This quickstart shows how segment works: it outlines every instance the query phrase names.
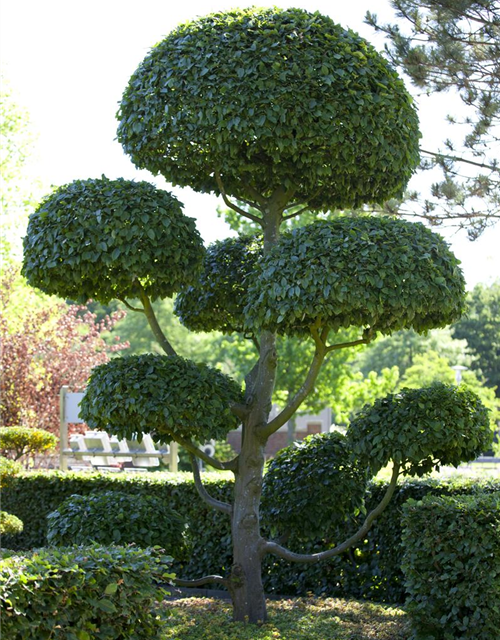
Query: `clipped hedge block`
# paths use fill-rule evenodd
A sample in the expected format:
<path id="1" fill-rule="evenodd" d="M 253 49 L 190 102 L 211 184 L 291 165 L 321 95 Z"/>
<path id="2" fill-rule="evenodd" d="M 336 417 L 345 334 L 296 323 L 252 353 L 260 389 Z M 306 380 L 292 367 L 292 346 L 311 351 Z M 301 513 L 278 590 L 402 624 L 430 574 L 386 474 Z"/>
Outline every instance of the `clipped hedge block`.
<path id="1" fill-rule="evenodd" d="M 53 549 L 38 549 L 25 555 L 11 556 L 0 561 L 0 604 L 2 611 L 2 637 L 26 640 L 91 640 L 95 638 L 110 640 L 160 639 L 162 625 L 159 604 L 165 593 L 158 585 L 172 577 L 168 572 L 170 558 L 158 555 L 153 549 L 141 550 L 131 547 L 106 547 L 94 545 Z"/>
<path id="2" fill-rule="evenodd" d="M 184 534 L 184 522 L 180 515 L 171 509 L 167 503 L 153 496 L 134 496 L 114 491 L 82 496 L 74 495 L 67 499 L 54 511 L 47 516 L 48 520 L 47 540 L 50 545 L 67 546 L 74 544 L 87 544 L 94 542 L 105 545 L 114 544 L 135 544 L 140 547 L 158 546 L 177 559 L 185 554 Z"/>
<path id="3" fill-rule="evenodd" d="M 403 507 L 403 540 L 404 553 L 402 565 L 408 593 L 407 608 L 412 621 L 413 640 L 497 640 L 500 633 L 500 491 L 489 495 L 436 497 L 428 496 L 421 501 L 409 500 Z"/>

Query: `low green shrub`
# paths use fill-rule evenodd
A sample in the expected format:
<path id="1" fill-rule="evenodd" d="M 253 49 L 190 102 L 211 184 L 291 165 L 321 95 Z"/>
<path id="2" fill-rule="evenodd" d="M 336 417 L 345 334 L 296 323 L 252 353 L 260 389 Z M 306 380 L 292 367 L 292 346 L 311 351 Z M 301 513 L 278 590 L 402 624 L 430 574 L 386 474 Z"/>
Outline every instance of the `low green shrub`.
<path id="1" fill-rule="evenodd" d="M 24 531 L 16 536 L 5 536 L 3 541 L 6 548 L 23 549 L 42 546 L 46 543 L 47 515 L 73 494 L 85 495 L 116 491 L 136 496 L 155 496 L 180 514 L 187 524 L 186 537 L 190 555 L 185 561 L 174 563 L 174 569 L 181 578 L 192 579 L 209 574 L 224 574 L 229 572 L 232 562 L 230 520 L 227 515 L 211 509 L 199 498 L 190 473 L 146 473 L 135 476 L 124 474 L 83 473 L 51 471 L 25 473 L 9 479 L 8 487 L 2 492 L 3 508 L 24 520 Z M 407 480 L 399 485 L 387 509 L 375 523 L 363 542 L 355 549 L 327 562 L 310 565 L 292 564 L 271 556 L 265 558 L 263 578 L 267 592 L 290 595 L 306 595 L 310 593 L 329 596 L 347 595 L 384 602 L 403 602 L 405 597 L 404 577 L 401 571 L 401 507 L 410 497 L 419 500 L 428 495 L 473 495 L 481 491 L 491 492 L 500 491 L 500 480 L 476 480 L 457 478 L 444 480 Z M 211 495 L 226 502 L 231 500 L 233 483 L 222 474 L 204 473 L 203 483 Z M 306 552 L 320 550 L 335 542 L 336 532 L 332 531 L 328 537 L 309 543 L 292 542 L 288 545 L 294 550 Z M 381 499 L 387 487 L 387 482 L 377 481 L 370 484 L 365 506 L 369 512 Z M 268 515 L 263 512 L 264 534 L 269 533 Z M 352 524 L 353 529 L 360 522 Z"/>
<path id="2" fill-rule="evenodd" d="M 0 452 L 15 461 L 25 455 L 31 455 L 35 453 L 39 453 L 56 448 L 57 442 L 57 438 L 52 434 L 42 429 L 18 426 L 0 427 Z"/>
<path id="3" fill-rule="evenodd" d="M 9 478 L 22 472 L 23 468 L 20 463 L 10 459 L 0 456 L 0 488 L 4 487 L 8 481 Z"/>
<path id="4" fill-rule="evenodd" d="M 160 639 L 162 626 L 159 603 L 165 592 L 157 586 L 172 576 L 167 572 L 170 559 L 151 549 L 141 550 L 130 547 L 106 547 L 94 545 L 77 547 L 40 549 L 28 554 L 8 557 L 0 561 L 0 603 L 2 610 L 2 637 L 18 640 L 119 640 Z"/>
<path id="5" fill-rule="evenodd" d="M 402 567 L 405 575 L 408 594 L 407 607 L 414 630 L 412 638 L 416 640 L 497 640 L 500 628 L 500 492 L 489 495 L 436 497 L 431 495 L 420 501 L 410 500 L 403 507 L 403 540 L 404 553 Z"/>
<path id="6" fill-rule="evenodd" d="M 23 522 L 16 516 L 11 514 L 4 511 L 0 511 L 0 534 L 3 535 L 7 534 L 11 535 L 15 535 L 22 532 L 23 528 Z"/>
<path id="7" fill-rule="evenodd" d="M 108 491 L 103 493 L 87 495 L 74 495 L 67 499 L 54 511 L 48 514 L 47 540 L 50 545 L 67 546 L 73 544 L 88 544 L 92 542 L 103 544 L 135 544 L 140 547 L 160 546 L 170 555 L 179 558 L 185 554 L 184 534 L 184 520 L 163 501 L 153 496 L 144 495 L 136 496 L 114 491 Z"/>

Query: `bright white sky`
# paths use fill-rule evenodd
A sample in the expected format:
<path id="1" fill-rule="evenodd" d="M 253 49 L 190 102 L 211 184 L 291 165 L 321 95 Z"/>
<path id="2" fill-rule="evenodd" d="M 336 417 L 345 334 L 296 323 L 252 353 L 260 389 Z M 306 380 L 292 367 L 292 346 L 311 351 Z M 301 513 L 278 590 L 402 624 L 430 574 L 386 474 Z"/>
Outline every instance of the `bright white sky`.
<path id="1" fill-rule="evenodd" d="M 184 0 L 178 4 L 169 0 L 0 0 L 0 64 L 17 97 L 17 101 L 29 111 L 34 131 L 39 135 L 38 154 L 40 161 L 32 170 L 46 185 L 60 185 L 79 178 L 99 177 L 103 174 L 110 178 L 144 179 L 169 187 L 146 172 L 136 170 L 115 139 L 117 105 L 130 76 L 152 46 L 166 35 L 179 23 L 210 12 L 254 4 L 301 7 L 310 11 L 319 10 L 344 26 L 353 28 L 381 49 L 384 41 L 362 22 L 366 11 L 376 12 L 382 20 L 389 21 L 393 13 L 387 0 L 351 0 L 345 3 L 333 0 L 239 2 L 235 0 Z M 500 276 L 500 224 L 494 229 L 489 229 L 480 240 L 470 244 L 465 234 L 445 233 L 462 265 L 470 288 L 478 282 L 489 283 Z M 200 231 L 207 242 L 228 236 L 227 226 L 216 217 L 217 198 L 195 193 L 187 189 L 172 189 L 185 204 L 185 213 L 196 218 Z M 453 96 L 447 95 L 444 100 L 434 101 L 431 106 L 421 105 L 422 130 L 427 134 L 422 143 L 433 149 L 444 136 L 443 118 L 453 107 Z"/>

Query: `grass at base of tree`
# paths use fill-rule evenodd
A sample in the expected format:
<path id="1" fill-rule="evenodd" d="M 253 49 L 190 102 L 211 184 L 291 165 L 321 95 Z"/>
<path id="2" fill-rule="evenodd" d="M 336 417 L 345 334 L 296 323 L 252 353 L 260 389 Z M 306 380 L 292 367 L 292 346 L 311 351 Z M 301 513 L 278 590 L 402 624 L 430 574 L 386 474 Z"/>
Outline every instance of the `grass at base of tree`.
<path id="1" fill-rule="evenodd" d="M 269 621 L 260 627 L 231 622 L 231 606 L 228 602 L 207 598 L 186 598 L 169 602 L 168 606 L 172 611 L 171 617 L 167 620 L 164 640 L 407 640 L 410 634 L 408 618 L 401 608 L 351 600 L 335 599 L 299 598 L 270 601 L 268 605 Z"/>

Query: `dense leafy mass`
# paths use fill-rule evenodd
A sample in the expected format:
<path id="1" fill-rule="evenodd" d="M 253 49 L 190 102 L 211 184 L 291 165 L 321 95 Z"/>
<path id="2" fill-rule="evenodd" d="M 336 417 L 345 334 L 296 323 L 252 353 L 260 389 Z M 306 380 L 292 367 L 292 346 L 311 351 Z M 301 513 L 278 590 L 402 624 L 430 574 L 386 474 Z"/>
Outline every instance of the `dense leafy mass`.
<path id="1" fill-rule="evenodd" d="M 363 510 L 368 478 L 368 466 L 355 460 L 346 437 L 339 432 L 311 435 L 303 441 L 282 449 L 272 461 L 264 478 L 262 498 L 262 512 L 264 520 L 270 525 L 273 535 L 290 535 L 301 541 L 328 537 L 335 528 L 342 531 L 345 521 L 351 520 Z"/>
<path id="2" fill-rule="evenodd" d="M 59 188 L 44 200 L 31 217 L 24 243 L 24 263 L 23 272 L 29 283 L 47 293 L 82 302 L 92 299 L 105 303 L 115 298 L 139 297 L 136 281 L 142 285 L 147 295 L 152 299 L 168 297 L 194 280 L 201 265 L 204 249 L 193 219 L 186 217 L 182 212 L 182 204 L 169 192 L 157 189 L 149 183 L 123 180 L 109 180 L 104 177 L 100 179 L 78 180 Z"/>
<path id="3" fill-rule="evenodd" d="M 500 491 L 495 494 L 458 497 L 428 497 L 421 501 L 408 501 L 403 509 L 403 537 L 404 555 L 402 564 L 408 593 L 407 606 L 414 630 L 413 639 L 428 638 L 442 638 L 448 640 L 497 640 L 500 627 L 500 611 L 498 597 L 500 593 Z"/>
<path id="4" fill-rule="evenodd" d="M 0 455 L 0 489 L 5 486 L 9 479 L 14 476 L 21 472 L 23 469 L 22 465 L 18 462 L 10 459 Z"/>
<path id="5" fill-rule="evenodd" d="M 123 474 L 86 474 L 71 472 L 33 472 L 13 478 L 2 494 L 3 508 L 21 518 L 25 524 L 23 532 L 15 536 L 4 536 L 2 542 L 5 547 L 13 549 L 33 548 L 46 545 L 47 515 L 73 494 L 86 495 L 109 491 L 116 491 L 139 497 L 151 495 L 167 503 L 181 515 L 188 525 L 186 534 L 190 555 L 189 560 L 174 565 L 177 575 L 184 578 L 198 578 L 202 575 L 228 573 L 232 564 L 230 522 L 227 516 L 209 507 L 199 497 L 190 473 L 151 473 L 134 476 Z M 404 578 L 401 569 L 401 507 L 410 497 L 419 500 L 426 495 L 474 495 L 479 492 L 500 492 L 500 482 L 496 480 L 482 481 L 457 478 L 444 481 L 432 480 L 407 480 L 399 484 L 391 502 L 356 550 L 329 561 L 312 565 L 297 565 L 269 556 L 265 559 L 263 576 L 266 592 L 293 595 L 348 595 L 386 602 L 405 602 Z M 233 483 L 217 474 L 206 474 L 203 481 L 212 496 L 227 502 L 232 499 Z M 325 539 L 313 539 L 306 543 L 292 540 L 286 544 L 296 551 L 309 553 L 322 550 L 335 539 L 339 539 L 338 529 L 334 528 Z M 380 501 L 388 485 L 384 482 L 378 481 L 370 484 L 365 502 L 367 511 L 371 511 Z M 269 527 L 264 519 L 264 535 L 270 535 Z M 349 533 L 353 533 L 359 525 L 357 521 Z"/>
<path id="6" fill-rule="evenodd" d="M 230 430 L 237 428 L 239 421 L 230 408 L 232 404 L 242 402 L 242 394 L 240 386 L 228 376 L 211 367 L 175 356 L 163 356 L 148 354 L 140 356 L 129 356 L 115 359 L 94 369 L 81 405 L 81 415 L 90 428 L 103 429 L 122 438 L 131 439 L 135 433 L 139 438 L 145 433 L 151 433 L 157 442 L 169 442 L 174 435 L 201 441 L 224 439 Z"/>
<path id="7" fill-rule="evenodd" d="M 54 435 L 42 429 L 17 426 L 19 427 L 0 427 L 0 450 L 3 455 L 14 460 L 21 458 L 22 456 L 54 449 L 58 441 Z"/>
<path id="8" fill-rule="evenodd" d="M 97 494 L 85 495 L 74 495 L 67 499 L 54 511 L 48 515 L 47 540 L 49 544 L 59 546 L 68 546 L 72 544 L 84 545 L 93 542 L 105 545 L 114 544 L 124 545 L 133 543 L 140 547 L 160 546 L 170 555 L 178 559 L 184 555 L 184 520 L 168 504 L 153 496 L 134 496 L 114 491 L 109 491 Z"/>
<path id="9" fill-rule="evenodd" d="M 120 103 L 118 138 L 136 166 L 164 175 L 170 183 L 188 185 L 201 192 L 218 191 L 214 172 L 220 173 L 226 192 L 253 201 L 256 191 L 266 196 L 278 189 L 294 190 L 297 200 L 308 202 L 313 209 L 346 208 L 372 201 L 381 202 L 401 192 L 418 162 L 418 121 L 412 100 L 397 75 L 371 45 L 352 31 L 346 31 L 327 17 L 297 9 L 255 8 L 213 14 L 182 25 L 154 47 L 133 75 Z"/>
<path id="10" fill-rule="evenodd" d="M 285 236 L 259 264 L 259 272 L 250 284 L 246 311 L 248 327 L 274 329 L 287 335 L 309 333 L 309 328 L 317 321 L 334 329 L 352 326 L 367 327 L 385 334 L 404 328 L 413 328 L 419 332 L 446 325 L 460 317 L 464 310 L 465 282 L 457 260 L 442 238 L 420 224 L 389 218 L 364 217 L 342 217 L 329 221 L 320 221 L 298 229 Z"/>
<path id="11" fill-rule="evenodd" d="M 194 331 L 217 330 L 226 333 L 244 330 L 244 320 L 243 311 L 246 301 L 248 282 L 262 253 L 262 243 L 260 239 L 248 236 L 241 236 L 216 242 L 209 246 L 205 255 L 202 273 L 197 283 L 181 291 L 175 301 L 175 311 L 184 325 Z"/>
<path id="12" fill-rule="evenodd" d="M 444 465 L 458 466 L 462 462 L 474 460 L 490 446 L 493 435 L 489 422 L 488 411 L 475 394 L 466 387 L 437 383 L 432 386 L 418 389 L 404 389 L 396 394 L 390 394 L 378 400 L 371 406 L 365 406 L 351 422 L 347 434 L 354 452 L 368 461 L 375 474 L 390 461 L 400 463 L 404 474 L 420 476 Z"/>
<path id="13" fill-rule="evenodd" d="M 167 572 L 170 558 L 162 557 L 152 550 L 140 550 L 128 547 L 94 545 L 53 549 L 39 549 L 25 555 L 13 556 L 0 561 L 0 600 L 2 607 L 2 631 L 6 638 L 29 640 L 48 638 L 55 640 L 90 640 L 97 638 L 104 640 L 136 640 L 140 638 L 160 639 L 161 635 L 160 603 L 165 591 L 157 587 L 159 582 L 166 582 L 170 576 Z"/>
<path id="14" fill-rule="evenodd" d="M 11 514 L 4 511 L 0 511 L 0 535 L 15 535 L 22 532 L 23 528 L 23 522 L 16 516 Z"/>

